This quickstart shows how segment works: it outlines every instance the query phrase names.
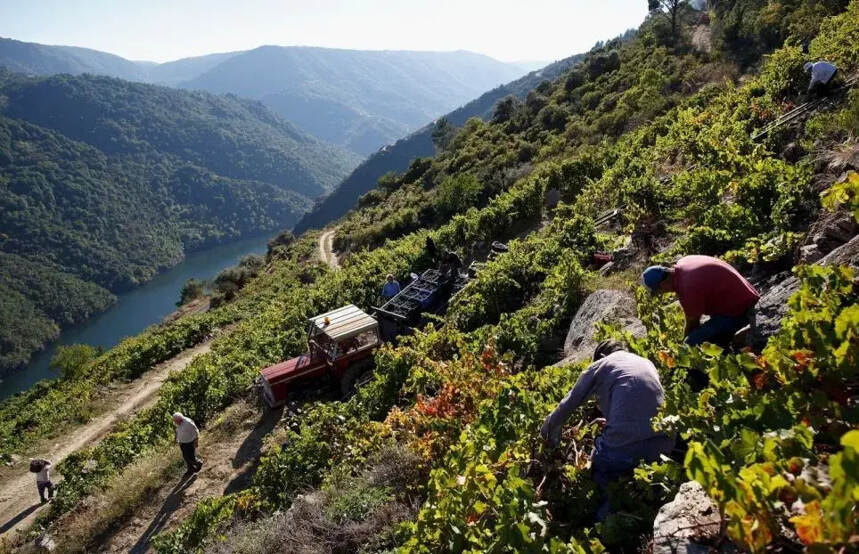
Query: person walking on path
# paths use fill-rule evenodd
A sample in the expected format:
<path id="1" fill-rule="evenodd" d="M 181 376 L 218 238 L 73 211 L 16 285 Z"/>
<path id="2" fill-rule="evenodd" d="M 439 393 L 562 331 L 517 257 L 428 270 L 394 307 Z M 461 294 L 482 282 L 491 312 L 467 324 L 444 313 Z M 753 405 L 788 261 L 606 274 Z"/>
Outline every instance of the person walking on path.
<path id="1" fill-rule="evenodd" d="M 724 347 L 729 345 L 735 333 L 748 324 L 754 327 L 755 317 L 754 309 L 759 299 L 759 292 L 730 265 L 725 262 L 709 256 L 694 255 L 681 258 L 673 267 L 653 266 L 647 268 L 642 275 L 643 284 L 654 294 L 675 292 L 685 313 L 686 323 L 684 334 L 686 345 L 695 346 L 708 342 Z M 705 315 L 710 317 L 703 325 L 700 319 Z"/>
<path id="2" fill-rule="evenodd" d="M 591 468 L 594 481 L 605 490 L 611 482 L 631 473 L 642 460 L 653 462 L 673 451 L 675 436 L 653 431 L 651 420 L 664 400 L 664 394 L 655 365 L 648 360 L 625 350 L 622 344 L 612 340 L 607 340 L 600 343 L 595 350 L 592 363 L 580 376 L 572 389 L 543 423 L 540 434 L 550 446 L 558 446 L 564 421 L 594 393 L 603 417 L 596 421 L 603 425 L 603 431 L 596 439 L 591 458 Z M 597 511 L 597 519 L 602 520 L 609 514 L 610 506 L 606 499 Z"/>
<path id="3" fill-rule="evenodd" d="M 203 464 L 196 456 L 196 448 L 198 441 L 199 431 L 193 420 L 176 411 L 173 415 L 173 421 L 175 428 L 175 434 L 176 440 L 179 445 L 183 458 L 188 467 L 187 474 L 199 472 Z"/>
<path id="4" fill-rule="evenodd" d="M 53 497 L 55 487 L 50 478 L 50 469 L 52 465 L 50 461 L 45 459 L 35 459 L 30 461 L 30 470 L 36 474 L 36 482 L 38 493 L 43 504 L 50 501 Z M 48 493 L 46 500 L 45 493 L 46 489 Z"/>
<path id="5" fill-rule="evenodd" d="M 394 297 L 400 292 L 401 288 L 399 283 L 392 274 L 387 274 L 386 281 L 382 288 L 381 294 L 383 299 L 387 300 Z"/>

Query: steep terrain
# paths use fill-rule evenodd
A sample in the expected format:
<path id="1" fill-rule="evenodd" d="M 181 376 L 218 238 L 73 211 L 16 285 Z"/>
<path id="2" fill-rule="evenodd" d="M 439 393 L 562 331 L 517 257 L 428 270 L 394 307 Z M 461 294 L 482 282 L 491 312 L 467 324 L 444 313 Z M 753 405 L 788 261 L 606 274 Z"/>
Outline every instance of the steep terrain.
<path id="1" fill-rule="evenodd" d="M 157 404 L 96 445 L 66 459 L 59 497 L 35 529 L 54 537 L 59 547 L 80 528 L 109 530 L 87 535 L 87 550 L 108 547 L 110 537 L 142 537 L 159 553 L 228 552 L 655 552 L 671 545 L 653 544 L 656 513 L 679 492 L 698 491 L 709 515 L 704 546 L 755 552 L 850 552 L 857 534 L 859 354 L 859 237 L 818 230 L 834 216 L 859 219 L 859 93 L 840 90 L 826 107 L 755 140 L 757 132 L 802 101 L 806 81 L 801 67 L 807 59 L 831 59 L 848 77 L 859 70 L 859 2 L 748 2 L 721 4 L 710 15 L 713 51 L 695 50 L 689 41 L 701 15 L 681 8 L 676 34 L 666 13 L 654 12 L 631 41 L 601 44 L 577 66 L 518 100 L 499 102 L 490 121 L 469 120 L 432 159 L 415 160 L 403 174 L 389 176 L 332 230 L 343 267 L 333 272 L 318 259 L 319 232 L 272 247 L 265 269 L 209 317 L 237 319 L 237 327 L 162 389 Z M 307 317 L 350 303 L 369 309 L 377 300 L 379 286 L 389 271 L 401 281 L 432 264 L 423 246 L 428 235 L 441 248 L 487 264 L 451 303 L 444 317 L 376 353 L 373 378 L 349 399 L 334 398 L 323 382 L 295 397 L 262 443 L 260 457 L 240 488 L 227 487 L 232 472 L 220 474 L 225 494 L 204 499 L 191 512 L 181 497 L 178 512 L 190 514 L 179 526 L 174 518 L 153 538 L 134 514 L 149 516 L 159 503 L 141 492 L 119 510 L 92 511 L 120 482 L 128 491 L 182 490 L 181 467 L 141 473 L 139 464 L 159 464 L 170 439 L 169 412 L 180 407 L 216 438 L 236 406 L 243 407 L 260 368 L 303 352 Z M 566 334 L 583 334 L 579 311 L 595 314 L 589 295 L 599 298 L 625 298 L 619 317 L 639 322 L 624 329 L 616 318 L 595 333 L 625 338 L 630 349 L 654 362 L 665 390 L 665 404 L 655 424 L 684 438 L 682 448 L 601 491 L 592 478 L 588 455 L 599 432 L 596 403 L 589 402 L 572 414 L 558 450 L 538 438 L 542 421 L 575 382 L 585 364 L 561 364 Z M 683 316 L 671 297 L 652 297 L 639 286 L 640 269 L 654 261 L 667 263 L 689 252 L 726 257 L 765 291 L 790 280 L 794 296 L 781 302 L 780 329 L 770 330 L 758 351 L 682 345 Z M 43 423 L 34 417 L 45 404 L 17 401 L 0 407 L 4 416 L 15 409 L 14 423 L 0 425 L 0 444 L 23 449 Z M 88 387 L 105 366 L 122 375 L 119 354 L 109 352 L 83 369 L 83 379 L 51 385 L 54 400 Z M 167 335 L 138 337 L 135 350 L 186 342 L 195 334 L 187 322 Z M 509 251 L 487 259 L 487 242 L 508 241 Z M 598 523 L 593 511 L 607 497 L 614 512 Z M 597 270 L 594 253 L 612 251 L 612 265 Z M 50 414 L 55 427 L 72 413 Z M 808 265 L 811 250 L 822 256 L 820 264 Z M 808 54 L 795 44 L 811 37 Z M 219 474 L 204 475 L 209 491 Z"/>
<path id="2" fill-rule="evenodd" d="M 147 281 L 158 271 L 178 263 L 185 251 L 232 239 L 291 226 L 310 205 L 311 199 L 330 189 L 355 164 L 356 156 L 306 135 L 256 102 L 182 91 L 95 76 L 30 78 L 0 72 L 0 268 L 2 296 L 0 315 L 0 370 L 18 366 L 63 326 L 78 322 L 107 307 L 113 294 Z"/>
<path id="3" fill-rule="evenodd" d="M 182 371 L 196 356 L 204 354 L 209 351 L 210 343 L 204 342 L 161 364 L 148 373 L 146 377 L 131 384 L 119 387 L 112 393 L 111 402 L 115 405 L 103 415 L 74 430 L 63 435 L 62 440 L 41 450 L 39 455 L 55 464 L 59 464 L 66 456 L 96 441 L 115 427 L 117 423 L 150 406 L 154 401 L 158 390 L 171 373 Z M 26 471 L 24 459 L 19 464 L 15 464 L 10 468 L 4 468 L 4 476 L 8 477 L 0 487 L 0 521 L 6 522 L 0 534 L 8 533 L 13 534 L 16 530 L 25 528 L 38 516 L 39 506 L 39 499 L 34 493 L 33 476 Z M 54 479 L 60 476 L 55 473 Z"/>
<path id="4" fill-rule="evenodd" d="M 0 65 L 14 71 L 35 75 L 90 73 L 218 93 L 228 93 L 259 100 L 276 112 L 318 138 L 342 146 L 360 155 L 367 155 L 388 144 L 485 91 L 525 73 L 520 67 L 467 51 L 447 52 L 366 51 L 305 47 L 264 46 L 248 51 L 213 54 L 159 64 L 129 61 L 120 57 L 88 49 L 45 45 L 0 38 Z"/>
<path id="5" fill-rule="evenodd" d="M 295 228 L 298 233 L 314 228 L 319 228 L 340 217 L 355 205 L 360 196 L 376 187 L 378 180 L 388 172 L 403 172 L 415 158 L 432 156 L 435 151 L 432 139 L 432 134 L 435 124 L 430 124 L 369 156 L 332 192 L 305 214 Z M 471 117 L 490 118 L 495 104 L 506 96 L 512 95 L 521 99 L 543 81 L 555 79 L 582 59 L 584 55 L 575 55 L 568 58 L 555 62 L 540 70 L 531 72 L 527 75 L 507 84 L 495 88 L 444 116 L 452 125 L 461 126 Z"/>

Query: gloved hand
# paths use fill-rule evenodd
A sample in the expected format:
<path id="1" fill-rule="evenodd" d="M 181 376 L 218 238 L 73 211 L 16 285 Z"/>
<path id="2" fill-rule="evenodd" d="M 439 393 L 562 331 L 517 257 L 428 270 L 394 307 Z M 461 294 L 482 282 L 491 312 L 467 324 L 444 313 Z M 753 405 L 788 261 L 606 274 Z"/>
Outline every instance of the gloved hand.
<path id="1" fill-rule="evenodd" d="M 540 433 L 541 437 L 545 440 L 548 445 L 552 447 L 558 447 L 560 440 L 560 436 L 562 428 L 561 426 L 554 426 L 551 422 L 551 413 L 545 420 L 541 428 Z"/>

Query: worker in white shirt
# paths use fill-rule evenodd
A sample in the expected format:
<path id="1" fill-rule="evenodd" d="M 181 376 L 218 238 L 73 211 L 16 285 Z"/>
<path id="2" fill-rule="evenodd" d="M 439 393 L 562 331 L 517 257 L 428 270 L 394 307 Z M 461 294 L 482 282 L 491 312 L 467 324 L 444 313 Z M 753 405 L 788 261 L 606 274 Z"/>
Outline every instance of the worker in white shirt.
<path id="1" fill-rule="evenodd" d="M 832 90 L 835 76 L 838 70 L 832 63 L 825 61 L 818 61 L 816 62 L 809 62 L 804 65 L 804 69 L 811 77 L 807 92 L 808 96 L 825 96 Z"/>
<path id="2" fill-rule="evenodd" d="M 176 440 L 179 445 L 183 458 L 186 463 L 188 468 L 187 473 L 197 473 L 202 467 L 202 461 L 197 458 L 195 453 L 199 435 L 199 431 L 193 420 L 176 411 L 173 415 L 173 421 L 175 428 L 175 434 Z"/>
<path id="3" fill-rule="evenodd" d="M 43 504 L 51 500 L 54 493 L 54 485 L 50 478 L 50 469 L 52 465 L 50 461 L 45 459 L 36 459 L 30 461 L 30 470 L 36 474 L 36 482 L 39 495 Z M 47 500 L 45 494 L 46 489 L 48 491 Z"/>

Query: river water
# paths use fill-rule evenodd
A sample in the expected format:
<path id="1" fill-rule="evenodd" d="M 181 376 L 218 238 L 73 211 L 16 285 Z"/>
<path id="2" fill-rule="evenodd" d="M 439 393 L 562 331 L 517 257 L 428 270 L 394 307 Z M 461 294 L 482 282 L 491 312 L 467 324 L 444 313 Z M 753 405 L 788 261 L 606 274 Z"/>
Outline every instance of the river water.
<path id="1" fill-rule="evenodd" d="M 56 348 L 61 345 L 86 344 L 108 348 L 114 346 L 123 338 L 138 334 L 148 326 L 158 322 L 175 310 L 181 287 L 189 278 L 206 279 L 214 277 L 222 269 L 236 265 L 243 256 L 250 253 L 262 253 L 266 251 L 268 236 L 258 236 L 237 241 L 190 254 L 177 266 L 156 276 L 152 281 L 131 291 L 118 295 L 118 301 L 106 311 L 78 325 L 63 330 L 59 338 L 42 351 L 36 354 L 24 369 L 2 378 L 0 382 L 0 401 L 28 388 L 40 380 L 59 376 L 48 366 Z"/>

